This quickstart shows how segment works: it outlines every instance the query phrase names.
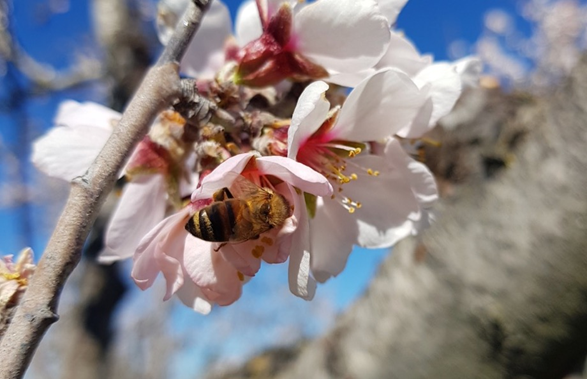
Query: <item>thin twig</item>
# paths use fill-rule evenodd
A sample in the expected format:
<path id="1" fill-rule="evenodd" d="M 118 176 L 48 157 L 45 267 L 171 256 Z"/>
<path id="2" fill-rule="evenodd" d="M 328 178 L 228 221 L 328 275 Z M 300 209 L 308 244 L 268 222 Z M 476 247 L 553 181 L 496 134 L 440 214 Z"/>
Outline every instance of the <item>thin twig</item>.
<path id="1" fill-rule="evenodd" d="M 182 96 L 177 63 L 182 57 L 189 42 L 199 27 L 201 19 L 211 0 L 193 0 L 180 21 L 169 43 L 155 67 L 150 70 L 123 115 L 117 127 L 99 155 L 84 176 L 75 179 L 66 205 L 20 305 L 0 344 L 0 378 L 7 379 L 22 378 L 40 341 L 50 325 L 58 319 L 57 312 L 58 299 L 66 280 L 79 261 L 83 244 L 103 202 L 115 183 L 118 173 L 134 147 L 144 136 L 157 114 Z"/>

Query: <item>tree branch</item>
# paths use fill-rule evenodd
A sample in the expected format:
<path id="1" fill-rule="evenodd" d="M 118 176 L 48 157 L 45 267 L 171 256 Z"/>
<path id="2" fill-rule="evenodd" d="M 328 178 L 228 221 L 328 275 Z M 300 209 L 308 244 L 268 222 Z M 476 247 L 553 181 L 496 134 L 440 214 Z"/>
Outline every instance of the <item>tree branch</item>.
<path id="1" fill-rule="evenodd" d="M 85 240 L 103 202 L 116 181 L 118 174 L 135 145 L 143 138 L 158 113 L 170 105 L 182 95 L 177 64 L 200 24 L 201 19 L 210 4 L 211 0 L 194 0 L 183 16 L 156 66 L 149 71 L 113 133 L 99 155 L 84 176 L 75 179 L 66 205 L 20 305 L 0 344 L 0 378 L 6 379 L 19 378 L 23 376 L 40 341 L 50 325 L 58 319 L 57 312 L 58 299 L 66 280 L 79 261 Z"/>

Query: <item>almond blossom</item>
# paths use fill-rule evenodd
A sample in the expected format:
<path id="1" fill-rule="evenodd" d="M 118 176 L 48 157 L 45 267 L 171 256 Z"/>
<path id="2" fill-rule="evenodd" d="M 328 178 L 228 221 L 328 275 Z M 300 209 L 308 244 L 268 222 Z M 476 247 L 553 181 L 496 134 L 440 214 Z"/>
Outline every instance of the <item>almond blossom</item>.
<path id="1" fill-rule="evenodd" d="M 257 5 L 263 33 L 242 48 L 237 58 L 238 64 L 235 82 L 253 86 L 264 86 L 274 84 L 286 78 L 303 79 L 316 79 L 328 76 L 328 71 L 347 72 L 359 71 L 373 66 L 383 55 L 387 49 L 390 33 L 387 19 L 380 13 L 376 2 L 372 0 L 321 0 L 308 4 L 298 5 L 292 1 L 258 0 Z M 237 26 L 237 30 L 247 29 Z M 248 35 L 255 34 L 249 31 Z"/>
<path id="2" fill-rule="evenodd" d="M 34 263 L 32 248 L 24 248 L 19 254 L 15 263 L 12 255 L 5 256 L 0 259 L 0 321 L 2 314 L 10 304 L 18 302 L 18 296 L 27 289 L 29 279 L 34 273 L 36 267 Z"/>
<path id="3" fill-rule="evenodd" d="M 239 10 L 235 26 L 236 44 L 230 46 L 230 17 L 224 4 L 217 0 L 212 3 L 210 11 L 204 20 L 181 63 L 182 72 L 202 78 L 209 78 L 226 60 L 235 60 L 237 64 L 234 80 L 239 84 L 260 87 L 276 84 L 284 79 L 314 79 L 328 76 L 328 71 L 351 72 L 363 70 L 375 65 L 387 50 L 390 34 L 387 18 L 380 13 L 376 0 L 320 0 L 310 4 L 301 4 L 295 1 L 273 0 L 246 1 Z M 188 2 L 183 0 L 167 0 L 159 5 L 158 22 L 160 40 L 166 44 L 172 29 Z"/>
<path id="4" fill-rule="evenodd" d="M 342 271 L 353 245 L 373 248 L 390 246 L 413 231 L 414 224 L 421 216 L 419 196 L 421 191 L 429 191 L 429 187 L 413 186 L 409 176 L 419 175 L 418 171 L 405 167 L 408 162 L 394 151 L 386 157 L 369 153 L 371 142 L 388 140 L 415 117 L 427 98 L 404 73 L 389 69 L 377 73 L 359 84 L 349 95 L 342 107 L 330 110 L 330 103 L 324 98 L 329 85 L 319 81 L 308 86 L 300 97 L 292 118 L 288 139 L 288 156 L 311 167 L 327 177 L 335 189 L 331 197 L 319 197 L 310 202 L 310 208 L 315 210 L 315 215 L 310 221 L 311 229 L 310 244 L 312 272 L 317 280 L 322 282 Z"/>
<path id="5" fill-rule="evenodd" d="M 180 187 L 186 187 L 186 180 L 176 162 L 180 161 L 185 153 L 177 142 L 177 137 L 183 130 L 183 119 L 172 111 L 161 115 L 154 125 L 149 136 L 139 143 L 121 175 L 125 174 L 129 180 L 108 226 L 105 239 L 106 249 L 100 254 L 99 261 L 106 263 L 131 257 L 142 237 L 165 217 L 168 202 L 179 208 Z M 69 181 L 85 173 L 111 135 L 121 115 L 117 112 L 95 103 L 78 103 L 74 101 L 65 101 L 60 105 L 55 120 L 56 126 L 33 143 L 32 162 L 47 175 Z M 187 194 L 192 190 L 188 187 Z"/>
<path id="6" fill-rule="evenodd" d="M 319 196 L 329 196 L 332 192 L 332 187 L 324 177 L 310 168 L 285 157 L 256 157 L 251 153 L 230 157 L 202 180 L 201 186 L 192 194 L 192 201 L 190 205 L 159 223 L 140 243 L 135 254 L 132 276 L 139 287 L 145 289 L 151 286 L 160 271 L 164 276 L 167 284 L 166 300 L 176 293 L 189 303 L 227 305 L 237 300 L 246 277 L 252 277 L 260 269 L 261 259 L 268 263 L 283 263 L 289 258 L 289 279 L 291 292 L 303 298 L 312 299 L 316 284 L 310 273 L 310 258 L 306 247 L 309 243 L 308 222 L 303 197 L 296 189 Z M 282 226 L 261 234 L 258 239 L 237 243 L 214 243 L 201 240 L 189 234 L 185 228 L 187 221 L 198 209 L 210 204 L 212 195 L 219 189 L 231 188 L 237 177 L 243 177 L 259 186 L 268 186 L 284 196 L 293 207 L 292 213 Z M 189 295 L 180 291 L 187 282 Z"/>

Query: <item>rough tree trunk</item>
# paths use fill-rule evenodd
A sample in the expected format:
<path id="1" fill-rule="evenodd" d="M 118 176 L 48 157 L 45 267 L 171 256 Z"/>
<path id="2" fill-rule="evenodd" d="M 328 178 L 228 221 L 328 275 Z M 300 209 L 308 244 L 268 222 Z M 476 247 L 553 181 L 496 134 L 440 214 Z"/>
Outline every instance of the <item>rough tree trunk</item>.
<path id="1" fill-rule="evenodd" d="M 342 316 L 327 335 L 309 344 L 292 364 L 281 371 L 279 378 L 403 378 L 560 378 L 581 368 L 587 352 L 587 64 L 583 62 L 567 83 L 549 95 L 538 98 L 499 94 L 486 91 L 470 94 L 481 98 L 483 106 L 473 119 L 444 134 L 444 146 L 428 155 L 428 161 L 442 178 L 442 190 L 448 195 L 439 206 L 438 222 L 419 240 L 407 239 L 398 244 L 380 269 L 364 296 Z"/>

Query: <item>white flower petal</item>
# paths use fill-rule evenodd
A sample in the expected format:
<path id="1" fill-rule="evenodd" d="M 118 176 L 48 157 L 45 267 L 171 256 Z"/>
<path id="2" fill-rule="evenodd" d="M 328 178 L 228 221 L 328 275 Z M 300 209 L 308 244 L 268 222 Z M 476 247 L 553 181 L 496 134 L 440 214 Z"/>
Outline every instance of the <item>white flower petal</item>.
<path id="1" fill-rule="evenodd" d="M 392 31 L 390 41 L 389 47 L 385 54 L 378 63 L 376 67 L 379 69 L 388 68 L 395 68 L 399 69 L 411 77 L 415 75 L 424 68 L 432 63 L 432 57 L 427 55 L 421 55 L 410 41 L 400 33 Z"/>
<path id="2" fill-rule="evenodd" d="M 374 66 L 387 50 L 390 32 L 387 20 L 379 11 L 376 2 L 372 0 L 320 0 L 303 8 L 294 18 L 294 38 L 297 38 L 297 47 L 299 52 L 324 68 L 341 72 L 355 72 Z"/>
<path id="3" fill-rule="evenodd" d="M 33 142 L 32 155 L 31 159 L 34 165 L 40 170 L 50 176 L 69 181 L 84 174 L 96 158 L 110 136 L 112 131 L 102 127 L 86 126 L 61 126 L 52 128 L 48 133 Z"/>
<path id="4" fill-rule="evenodd" d="M 57 126 L 88 126 L 105 129 L 111 132 L 121 117 L 120 113 L 99 104 L 91 102 L 80 103 L 71 100 L 67 100 L 60 103 L 54 122 Z"/>
<path id="5" fill-rule="evenodd" d="M 383 157 L 368 155 L 362 156 L 360 155 L 352 159 L 354 163 L 362 167 L 367 167 L 380 172 L 379 176 L 372 176 L 362 172 L 357 172 L 358 179 L 343 185 L 341 194 L 362 205 L 351 216 L 357 221 L 358 229 L 357 244 L 363 247 L 374 248 L 388 247 L 410 234 L 412 228 L 408 216 L 419 211 L 418 204 L 407 179 L 397 165 L 405 165 L 405 161 L 395 162 L 389 162 Z"/>
<path id="6" fill-rule="evenodd" d="M 100 263 L 110 263 L 118 260 L 132 257 L 141 239 L 164 218 L 166 207 L 166 191 L 165 180 L 162 175 L 157 174 L 153 175 L 141 175 L 134 177 L 132 181 L 126 184 L 117 207 L 113 214 L 106 232 L 105 239 L 106 251 L 101 254 L 98 259 Z"/>
<path id="7" fill-rule="evenodd" d="M 236 40 L 240 47 L 244 46 L 248 43 L 260 37 L 262 33 L 262 26 L 255 0 L 247 0 L 240 6 L 236 17 L 235 28 Z"/>
<path id="8" fill-rule="evenodd" d="M 390 25 L 394 25 L 400 12 L 407 2 L 409 0 L 377 0 L 380 10 L 385 17 L 387 18 Z"/>
<path id="9" fill-rule="evenodd" d="M 329 87 L 324 81 L 317 81 L 306 87 L 299 98 L 296 105 L 288 132 L 288 157 L 295 159 L 297 155 L 299 147 L 319 128 L 326 119 L 330 108 L 330 104 L 325 98 L 325 93 Z"/>
<path id="10" fill-rule="evenodd" d="M 400 129 L 411 122 L 426 99 L 423 94 L 407 75 L 397 71 L 388 69 L 377 73 L 361 83 L 350 93 L 341 110 L 332 132 L 334 138 L 358 141 L 370 141 L 382 139 L 395 134 Z"/>
<path id="11" fill-rule="evenodd" d="M 463 87 L 466 88 L 473 88 L 477 87 L 479 83 L 479 79 L 483 69 L 482 61 L 477 57 L 466 57 L 454 62 L 454 67 L 456 72 L 460 75 Z"/>
<path id="12" fill-rule="evenodd" d="M 434 108 L 432 98 L 428 98 L 417 114 L 412 123 L 403 128 L 396 133 L 399 136 L 403 138 L 418 138 L 420 137 L 431 129 L 430 122 Z"/>
<path id="13" fill-rule="evenodd" d="M 189 46 L 181 62 L 180 71 L 185 74 L 199 79 L 206 78 L 212 78 L 224 63 L 224 45 L 226 41 L 231 35 L 231 22 L 229 10 L 221 1 L 214 0 L 210 8 L 206 14 L 201 25 Z"/>
<path id="14" fill-rule="evenodd" d="M 209 314 L 212 308 L 212 303 L 206 299 L 206 297 L 202 291 L 192 280 L 188 278 L 189 279 L 185 280 L 183 285 L 176 293 L 177 297 L 181 300 L 182 303 L 197 312 L 201 314 L 205 315 Z M 184 272 L 184 277 L 189 277 Z"/>
<path id="15" fill-rule="evenodd" d="M 292 241 L 288 270 L 288 279 L 290 291 L 295 295 L 304 299 L 309 300 L 313 299 L 316 289 L 316 280 L 311 276 L 310 269 L 311 260 L 310 249 L 310 225 L 302 195 L 296 195 L 294 207 L 297 211 L 296 216 L 298 220 L 298 225 Z"/>
<path id="16" fill-rule="evenodd" d="M 437 123 L 439 119 L 447 114 L 452 110 L 462 91 L 461 80 L 453 65 L 448 63 L 435 63 L 425 68 L 414 77 L 414 81 L 421 89 L 430 83 L 429 95 L 433 103 L 433 111 L 428 126 L 432 127 Z"/>
<path id="17" fill-rule="evenodd" d="M 356 87 L 360 82 L 373 75 L 378 71 L 383 69 L 390 68 L 398 69 L 403 72 L 412 77 L 432 62 L 432 57 L 427 55 L 420 55 L 412 43 L 399 33 L 392 31 L 389 46 L 386 52 L 378 63 L 372 68 L 353 73 L 335 72 L 331 71 L 329 77 L 325 80 L 329 82 L 348 87 Z"/>
<path id="18" fill-rule="evenodd" d="M 426 165 L 415 160 L 405 153 L 399 142 L 394 139 L 386 147 L 385 154 L 392 162 L 398 162 L 396 168 L 404 170 L 404 175 L 408 181 L 415 195 L 417 200 L 421 207 L 428 208 L 439 198 L 438 190 L 434 176 L 430 171 Z M 403 158 L 405 165 L 400 164 Z"/>
<path id="19" fill-rule="evenodd" d="M 163 45 L 167 45 L 168 42 L 172 35 L 176 25 L 180 18 L 188 7 L 190 0 L 159 0 L 157 7 L 156 29 L 159 40 Z"/>
<path id="20" fill-rule="evenodd" d="M 343 271 L 353 246 L 357 241 L 357 231 L 356 220 L 350 213 L 334 200 L 327 198 L 317 198 L 317 208 L 315 217 L 310 221 L 311 235 L 311 268 L 313 276 L 317 281 L 322 283 L 332 277 L 336 276 Z"/>

